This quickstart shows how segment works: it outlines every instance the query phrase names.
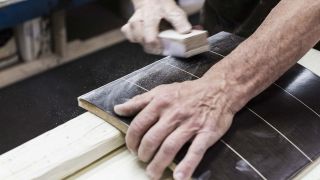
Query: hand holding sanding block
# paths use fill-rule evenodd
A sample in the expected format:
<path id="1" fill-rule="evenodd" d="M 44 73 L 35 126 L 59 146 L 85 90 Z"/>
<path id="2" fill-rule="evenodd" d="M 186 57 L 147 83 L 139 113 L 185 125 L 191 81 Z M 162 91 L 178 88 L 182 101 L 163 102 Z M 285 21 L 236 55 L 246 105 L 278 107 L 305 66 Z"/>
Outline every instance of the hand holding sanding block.
<path id="1" fill-rule="evenodd" d="M 162 32 L 158 35 L 158 36 L 162 44 L 162 55 L 169 56 L 182 57 L 186 58 L 205 52 L 209 50 L 209 46 L 208 42 L 207 37 L 208 36 L 207 31 L 199 30 L 192 30 L 190 33 L 186 34 L 181 34 L 173 30 L 166 30 Z"/>

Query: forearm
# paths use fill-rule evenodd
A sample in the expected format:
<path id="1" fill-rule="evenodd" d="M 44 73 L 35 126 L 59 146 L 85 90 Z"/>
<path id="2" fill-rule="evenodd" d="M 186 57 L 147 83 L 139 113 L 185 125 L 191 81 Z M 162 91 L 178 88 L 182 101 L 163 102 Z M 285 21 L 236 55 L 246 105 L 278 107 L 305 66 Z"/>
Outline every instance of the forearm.
<path id="1" fill-rule="evenodd" d="M 258 94 L 278 78 L 292 66 L 311 48 L 320 40 L 320 0 L 308 0 L 304 1 L 298 0 L 282 0 L 274 9 L 254 34 L 245 41 L 223 60 L 211 68 L 204 76 L 205 79 L 213 79 L 217 76 L 221 77 L 234 88 L 229 91 L 236 91 L 232 98 L 237 99 L 238 102 L 232 107 L 234 111 L 238 111 L 245 103 Z"/>

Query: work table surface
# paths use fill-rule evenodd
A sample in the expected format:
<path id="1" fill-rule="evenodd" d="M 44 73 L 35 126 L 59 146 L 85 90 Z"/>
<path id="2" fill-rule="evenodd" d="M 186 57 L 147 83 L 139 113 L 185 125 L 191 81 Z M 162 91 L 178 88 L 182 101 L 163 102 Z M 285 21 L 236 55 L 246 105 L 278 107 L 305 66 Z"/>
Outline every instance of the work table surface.
<path id="1" fill-rule="evenodd" d="M 0 124 L 2 128 L 0 132 L 0 155 L 39 135 L 60 125 L 85 112 L 77 104 L 77 97 L 87 92 L 103 85 L 159 59 L 159 57 L 145 54 L 140 46 L 126 42 L 124 42 L 81 58 L 73 62 L 35 76 L 0 90 L 0 100 L 1 104 L 0 113 Z"/>

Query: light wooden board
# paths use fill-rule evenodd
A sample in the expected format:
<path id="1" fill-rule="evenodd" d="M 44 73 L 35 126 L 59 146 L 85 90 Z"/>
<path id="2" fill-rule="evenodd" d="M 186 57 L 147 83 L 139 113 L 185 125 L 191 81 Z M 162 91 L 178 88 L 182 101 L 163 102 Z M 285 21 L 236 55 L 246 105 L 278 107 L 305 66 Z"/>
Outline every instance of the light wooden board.
<path id="1" fill-rule="evenodd" d="M 131 179 L 144 180 L 150 180 L 145 173 L 146 164 L 139 161 L 137 157 L 133 155 L 128 151 L 126 147 L 123 147 L 108 155 L 104 157 L 98 161 L 67 178 L 67 180 L 85 180 L 89 179 L 92 180 L 111 179 L 109 180 L 116 179 L 127 180 Z M 172 179 L 172 174 L 168 169 L 162 178 L 163 179 Z"/>
<path id="2" fill-rule="evenodd" d="M 52 130 L 47 132 L 24 144 L 0 156 L 0 179 L 59 179 L 67 176 L 84 167 L 124 144 L 124 139 L 122 134 L 116 129 L 101 119 L 90 113 L 85 113 Z"/>
<path id="3" fill-rule="evenodd" d="M 308 167 L 298 175 L 298 176 L 293 179 L 296 180 L 320 180 L 320 159 L 316 160 L 313 164 Z"/>
<path id="4" fill-rule="evenodd" d="M 313 49 L 312 49 L 304 56 L 301 59 L 298 63 L 306 68 L 310 70 L 314 73 L 318 75 L 320 78 L 320 51 Z"/>

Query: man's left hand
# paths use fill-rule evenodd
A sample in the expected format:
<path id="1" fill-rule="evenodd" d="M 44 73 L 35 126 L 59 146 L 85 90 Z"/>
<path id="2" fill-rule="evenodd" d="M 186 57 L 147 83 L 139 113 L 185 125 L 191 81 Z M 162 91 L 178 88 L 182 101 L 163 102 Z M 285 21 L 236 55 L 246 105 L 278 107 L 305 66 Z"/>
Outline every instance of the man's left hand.
<path id="1" fill-rule="evenodd" d="M 131 123 L 126 135 L 126 142 L 129 150 L 138 155 L 139 159 L 145 162 L 150 162 L 147 168 L 147 174 L 152 179 L 159 179 L 164 171 L 171 163 L 178 152 L 184 144 L 191 140 L 193 141 L 185 157 L 176 167 L 174 173 L 174 178 L 178 180 L 190 179 L 195 169 L 201 160 L 207 149 L 220 139 L 224 133 L 228 130 L 232 122 L 234 112 L 231 108 L 231 101 L 232 97 L 231 92 L 228 87 L 231 87 L 224 81 L 211 81 L 200 79 L 198 80 L 159 86 L 144 94 L 135 97 L 123 104 L 115 106 L 115 112 L 122 116 L 131 116 L 137 114 Z"/>

